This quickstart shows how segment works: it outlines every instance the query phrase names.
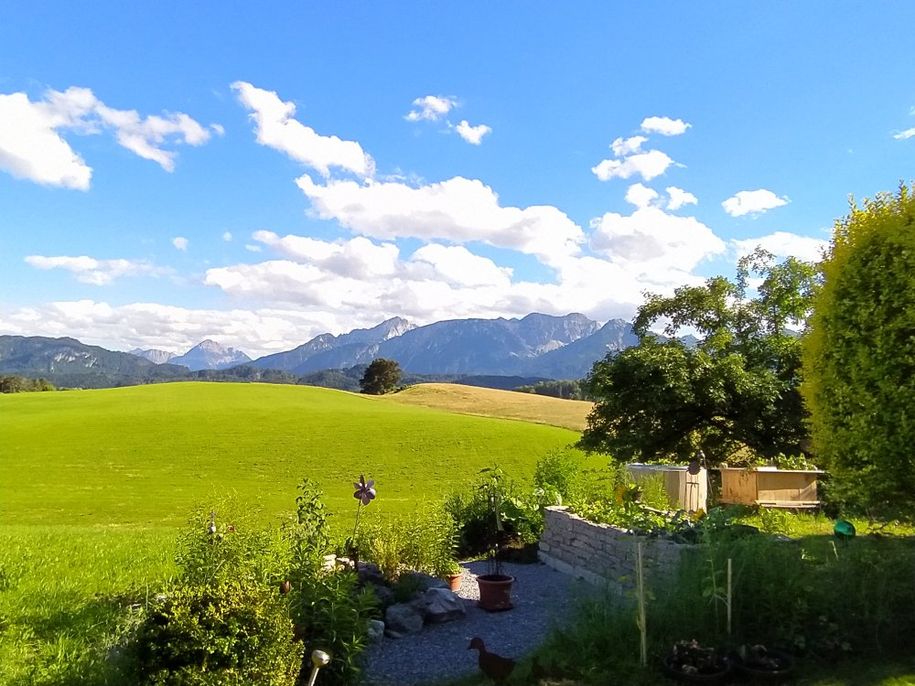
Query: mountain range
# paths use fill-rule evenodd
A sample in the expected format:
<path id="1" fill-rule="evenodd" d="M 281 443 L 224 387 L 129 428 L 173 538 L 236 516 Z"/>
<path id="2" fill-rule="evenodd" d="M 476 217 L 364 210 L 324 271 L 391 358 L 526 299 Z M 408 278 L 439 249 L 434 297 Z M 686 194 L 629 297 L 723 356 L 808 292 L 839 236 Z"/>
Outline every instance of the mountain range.
<path id="1" fill-rule="evenodd" d="M 558 379 L 578 379 L 587 375 L 595 361 L 638 342 L 630 323 L 616 318 L 602 325 L 579 313 L 557 316 L 534 313 L 521 318 L 447 320 L 419 327 L 398 316 L 371 328 L 354 330 L 340 335 L 322 334 L 291 350 L 252 359 L 243 352 L 207 339 L 180 356 L 153 349 L 121 353 L 83 344 L 71 338 L 54 339 L 38 337 L 0 336 L 0 373 L 18 373 L 30 376 L 44 376 L 59 385 L 97 386 L 185 378 L 211 378 L 218 371 L 218 378 L 289 380 L 317 377 L 326 370 L 347 370 L 369 364 L 376 356 L 396 360 L 406 373 L 445 378 L 477 377 L 481 378 L 512 377 Z"/>

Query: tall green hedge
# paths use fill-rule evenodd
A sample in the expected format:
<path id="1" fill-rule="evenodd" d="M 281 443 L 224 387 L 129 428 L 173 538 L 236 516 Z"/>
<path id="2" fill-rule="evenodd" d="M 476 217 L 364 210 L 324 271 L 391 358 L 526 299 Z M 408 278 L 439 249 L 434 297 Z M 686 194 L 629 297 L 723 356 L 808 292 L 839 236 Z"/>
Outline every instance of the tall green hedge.
<path id="1" fill-rule="evenodd" d="M 822 264 L 823 284 L 814 301 L 814 311 L 804 349 L 804 395 L 811 413 L 813 442 L 819 459 L 833 473 L 832 496 L 841 502 L 875 511 L 915 517 L 915 199 L 911 189 L 902 184 L 896 194 L 885 193 L 852 208 L 848 216 L 837 222 L 830 250 Z"/>

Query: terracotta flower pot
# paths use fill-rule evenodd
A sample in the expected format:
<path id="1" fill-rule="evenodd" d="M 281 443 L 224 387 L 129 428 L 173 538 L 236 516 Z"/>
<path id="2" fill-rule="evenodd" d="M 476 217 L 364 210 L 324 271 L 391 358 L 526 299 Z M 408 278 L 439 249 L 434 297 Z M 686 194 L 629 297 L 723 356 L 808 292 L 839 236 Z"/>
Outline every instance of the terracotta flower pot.
<path id="1" fill-rule="evenodd" d="M 483 609 L 491 612 L 509 610 L 513 607 L 511 600 L 511 588 L 515 578 L 507 575 L 486 574 L 477 577 L 480 594 L 478 606 Z"/>
<path id="2" fill-rule="evenodd" d="M 458 592 L 461 587 L 463 575 L 463 572 L 457 572 L 459 573 L 449 574 L 445 577 L 449 584 L 449 587 L 452 592 Z"/>

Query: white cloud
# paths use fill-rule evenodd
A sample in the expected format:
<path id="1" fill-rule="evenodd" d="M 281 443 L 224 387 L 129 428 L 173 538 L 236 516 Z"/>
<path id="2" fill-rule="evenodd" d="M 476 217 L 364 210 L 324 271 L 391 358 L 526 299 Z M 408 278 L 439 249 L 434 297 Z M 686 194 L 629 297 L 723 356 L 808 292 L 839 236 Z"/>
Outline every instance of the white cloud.
<path id="1" fill-rule="evenodd" d="M 180 251 L 186 251 L 188 247 L 189 243 L 188 239 L 184 237 L 179 236 L 173 238 L 171 242 L 176 249 Z"/>
<path id="2" fill-rule="evenodd" d="M 262 250 L 261 246 L 254 244 L 246 244 L 245 249 L 250 252 L 258 253 L 262 251 Z"/>
<path id="3" fill-rule="evenodd" d="M 669 156 L 659 150 L 651 150 L 645 152 L 634 154 L 622 159 L 605 159 L 592 168 L 592 172 L 602 181 L 606 181 L 615 178 L 627 179 L 637 174 L 647 181 L 663 174 L 674 162 Z"/>
<path id="4" fill-rule="evenodd" d="M 233 236 L 231 232 L 227 231 L 222 234 L 222 237 L 223 241 L 227 242 L 231 242 L 233 240 Z"/>
<path id="5" fill-rule="evenodd" d="M 295 103 L 282 101 L 276 92 L 260 89 L 247 82 L 237 81 L 230 86 L 238 95 L 239 100 L 251 113 L 250 118 L 254 122 L 257 142 L 285 153 L 292 158 L 315 169 L 324 177 L 329 177 L 331 167 L 342 169 L 363 177 L 370 177 L 374 172 L 374 161 L 362 148 L 358 142 L 343 140 L 336 136 L 324 136 L 293 118 L 296 112 Z"/>
<path id="6" fill-rule="evenodd" d="M 458 104 L 457 99 L 452 96 L 442 96 L 428 95 L 414 100 L 413 104 L 417 109 L 412 110 L 404 117 L 409 121 L 418 121 L 423 120 L 434 121 L 438 121 L 442 119 Z"/>
<path id="7" fill-rule="evenodd" d="M 462 139 L 471 144 L 476 145 L 480 145 L 483 137 L 492 132 L 492 128 L 484 124 L 473 126 L 470 125 L 467 120 L 463 120 L 454 128 Z"/>
<path id="8" fill-rule="evenodd" d="M 906 140 L 910 138 L 915 137 L 915 127 L 894 134 L 893 137 L 898 140 Z"/>
<path id="9" fill-rule="evenodd" d="M 666 136 L 674 136 L 683 134 L 692 125 L 680 119 L 673 119 L 666 117 L 652 116 L 644 119 L 641 124 L 642 130 L 648 133 L 657 133 Z"/>
<path id="10" fill-rule="evenodd" d="M 824 250 L 828 247 L 828 241 L 787 232 L 778 231 L 761 237 L 742 240 L 733 240 L 732 244 L 736 250 L 737 256 L 741 257 L 750 253 L 758 246 L 772 253 L 777 257 L 787 257 L 792 256 L 805 261 L 820 261 Z"/>
<path id="11" fill-rule="evenodd" d="M 236 309 L 223 310 L 191 309 L 154 303 L 135 303 L 118 306 L 92 300 L 64 301 L 0 312 L 0 330 L 22 335 L 71 336 L 84 342 L 114 349 L 128 350 L 136 347 L 178 350 L 186 350 L 207 338 L 217 339 L 224 344 L 239 348 L 254 356 L 287 350 L 315 335 L 327 331 L 340 331 L 340 323 L 331 313 L 305 312 L 294 309 L 281 310 L 266 308 L 256 310 Z"/>
<path id="12" fill-rule="evenodd" d="M 146 262 L 123 259 L 100 260 L 87 256 L 52 256 L 32 255 L 25 258 L 25 262 L 34 267 L 42 270 L 61 269 L 71 272 L 79 282 L 94 285 L 105 285 L 122 276 L 138 276 L 142 275 L 161 276 L 169 271 Z"/>
<path id="13" fill-rule="evenodd" d="M 140 156 L 156 162 L 167 171 L 174 171 L 176 153 L 163 147 L 170 142 L 198 146 L 210 140 L 210 132 L 184 113 L 142 117 L 134 110 L 120 110 L 104 105 L 89 88 L 70 87 L 65 91 L 48 90 L 42 100 L 32 102 L 25 93 L 0 94 L 0 168 L 16 177 L 46 185 L 85 190 L 90 186 L 92 169 L 70 146 L 61 133 L 67 131 L 81 135 L 96 134 L 106 130 L 113 131 L 118 144 Z"/>
<path id="14" fill-rule="evenodd" d="M 610 147 L 616 157 L 623 157 L 640 151 L 642 144 L 648 141 L 648 138 L 643 136 L 635 136 L 624 139 L 619 137 L 612 142 Z"/>
<path id="15" fill-rule="evenodd" d="M 647 187 L 640 183 L 636 183 L 629 187 L 625 196 L 626 201 L 640 208 L 650 206 L 659 196 L 655 190 Z"/>
<path id="16" fill-rule="evenodd" d="M 393 243 L 376 244 L 364 237 L 358 236 L 349 240 L 342 240 L 330 242 L 303 236 L 289 235 L 281 238 L 277 234 L 267 231 L 257 231 L 252 237 L 256 240 L 273 248 L 287 257 L 314 265 L 330 273 L 349 278 L 363 279 L 393 275 L 397 270 L 399 250 Z"/>
<path id="17" fill-rule="evenodd" d="M 725 244 L 710 228 L 695 218 L 668 214 L 657 207 L 640 207 L 628 216 L 615 213 L 608 213 L 592 221 L 591 245 L 594 250 L 606 256 L 609 261 L 644 274 L 656 273 L 651 278 L 676 281 L 693 270 L 703 259 L 722 253 L 725 249 Z M 662 275 L 670 272 L 676 273 L 672 278 Z"/>
<path id="18" fill-rule="evenodd" d="M 462 246 L 446 246 L 434 243 L 425 245 L 414 252 L 410 259 L 412 267 L 421 267 L 413 273 L 420 274 L 431 280 L 444 280 L 452 285 L 460 287 L 470 287 L 489 286 L 507 288 L 511 285 L 512 269 L 498 266 L 491 260 L 474 254 Z"/>
<path id="19" fill-rule="evenodd" d="M 780 197 L 768 189 L 758 189 L 751 191 L 741 191 L 722 202 L 722 206 L 729 215 L 736 217 L 748 214 L 759 214 L 778 207 L 785 205 L 789 202 L 787 198 Z"/>
<path id="20" fill-rule="evenodd" d="M 677 187 L 673 186 L 669 186 L 665 189 L 669 197 L 667 208 L 671 210 L 676 210 L 686 205 L 690 204 L 694 205 L 699 203 L 697 197 L 693 194 Z"/>
<path id="21" fill-rule="evenodd" d="M 584 236 L 581 228 L 564 213 L 553 206 L 532 206 L 523 208 L 500 205 L 498 195 L 481 181 L 457 177 L 441 182 L 414 187 L 398 182 L 372 182 L 361 184 L 351 181 L 330 181 L 325 185 L 316 184 L 307 174 L 297 179 L 297 184 L 310 200 L 315 215 L 323 219 L 332 219 L 356 233 L 383 239 L 410 237 L 426 240 L 443 239 L 459 243 L 478 241 L 535 255 L 548 264 L 560 256 L 577 253 Z"/>

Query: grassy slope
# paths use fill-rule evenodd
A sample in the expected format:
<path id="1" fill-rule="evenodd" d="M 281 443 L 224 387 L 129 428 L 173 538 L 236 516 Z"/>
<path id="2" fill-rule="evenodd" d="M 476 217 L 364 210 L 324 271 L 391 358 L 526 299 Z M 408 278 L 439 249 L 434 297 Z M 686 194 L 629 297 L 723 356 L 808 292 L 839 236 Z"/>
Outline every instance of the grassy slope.
<path id="1" fill-rule="evenodd" d="M 583 401 L 567 400 L 525 393 L 443 383 L 429 383 L 414 385 L 399 393 L 383 397 L 386 402 L 435 408 L 467 414 L 519 419 L 525 421 L 552 425 L 580 431 L 586 427 L 586 418 L 592 407 L 592 403 Z"/>
<path id="2" fill-rule="evenodd" d="M 347 510 L 351 504 L 351 483 L 361 472 L 377 480 L 382 508 L 395 510 L 422 495 L 433 498 L 473 480 L 480 468 L 498 462 L 514 478 L 529 478 L 537 459 L 551 448 L 566 445 L 578 437 L 569 430 L 508 420 L 473 417 L 331 390 L 287 385 L 179 383 L 90 391 L 0 396 L 0 522 L 23 524 L 174 525 L 183 522 L 189 509 L 217 491 L 232 489 L 241 500 L 260 503 L 268 514 L 292 510 L 296 485 L 306 475 L 322 483 L 330 510 Z"/>

